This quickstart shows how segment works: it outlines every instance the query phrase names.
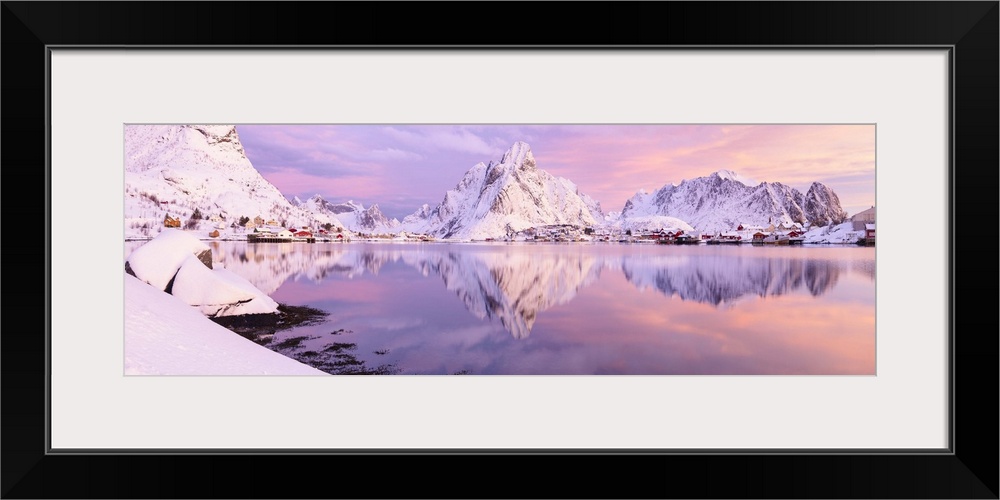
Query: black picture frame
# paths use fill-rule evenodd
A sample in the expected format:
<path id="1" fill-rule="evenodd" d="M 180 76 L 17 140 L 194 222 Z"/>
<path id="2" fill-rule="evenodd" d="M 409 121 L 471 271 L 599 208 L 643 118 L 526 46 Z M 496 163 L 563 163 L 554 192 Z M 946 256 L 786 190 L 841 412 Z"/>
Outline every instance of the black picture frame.
<path id="1" fill-rule="evenodd" d="M 962 236 L 989 233 L 998 198 L 999 2 L 559 2 L 544 10 L 536 3 L 246 2 L 2 2 L 2 8 L 3 146 L 0 155 L 8 176 L 4 217 L 20 230 L 35 234 L 43 213 L 47 245 L 40 247 L 36 236 L 2 247 L 7 264 L 37 272 L 12 286 L 31 290 L 5 296 L 8 328 L 0 337 L 2 362 L 2 494 L 4 498 L 203 498 L 410 497 L 799 498 L 998 498 L 997 316 L 992 308 L 973 306 L 983 297 L 991 305 L 996 293 L 993 247 L 984 257 Z M 897 47 L 951 47 L 952 101 L 951 233 L 934 236 L 951 238 L 951 447 L 948 453 L 683 453 L 535 453 L 528 451 L 437 452 L 283 453 L 139 453 L 49 454 L 46 440 L 49 309 L 48 235 L 64 221 L 51 221 L 48 193 L 47 92 L 48 47 L 164 46 L 221 47 L 416 46 L 429 47 L 649 47 Z"/>

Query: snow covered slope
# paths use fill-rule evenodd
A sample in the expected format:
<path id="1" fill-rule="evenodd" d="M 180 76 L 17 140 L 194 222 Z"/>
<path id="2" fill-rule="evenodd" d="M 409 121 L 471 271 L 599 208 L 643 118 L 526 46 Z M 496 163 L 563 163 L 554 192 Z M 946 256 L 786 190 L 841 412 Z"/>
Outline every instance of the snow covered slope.
<path id="1" fill-rule="evenodd" d="M 427 233 L 443 239 L 476 239 L 499 238 L 511 233 L 537 226 L 560 224 L 569 224 L 579 226 L 594 226 L 604 219 L 599 203 L 579 191 L 575 184 L 564 178 L 558 178 L 538 168 L 529 145 L 523 142 L 515 142 L 498 163 L 480 163 L 472 167 L 454 189 L 447 192 L 442 202 L 429 212 L 424 206 L 414 214 L 405 218 L 400 228 L 412 232 Z"/>
<path id="2" fill-rule="evenodd" d="M 821 244 L 854 244 L 865 237 L 865 230 L 855 230 L 852 221 L 848 221 L 839 224 L 813 228 L 804 235 L 804 243 Z"/>
<path id="3" fill-rule="evenodd" d="M 213 322 L 198 311 L 175 297 L 151 286 L 130 275 L 125 275 L 124 330 L 124 374 L 129 375 L 325 375 L 325 373 L 259 345 Z"/>
<path id="4" fill-rule="evenodd" d="M 163 228 L 165 215 L 180 218 L 185 228 L 197 208 L 202 218 L 191 223 L 191 228 L 208 232 L 221 226 L 220 232 L 226 232 L 242 215 L 251 219 L 259 216 L 268 221 L 273 220 L 283 226 L 318 226 L 328 222 L 341 228 L 340 222 L 330 216 L 312 214 L 292 204 L 270 183 L 256 171 L 245 153 L 235 126 L 229 125 L 130 125 L 125 128 L 125 236 L 154 236 Z M 222 218 L 214 222 L 211 217 Z"/>
<path id="5" fill-rule="evenodd" d="M 631 221 L 667 216 L 678 219 L 703 232 L 729 231 L 740 225 L 757 225 L 802 223 L 809 222 L 817 226 L 837 224 L 847 220 L 847 214 L 841 207 L 838 197 L 832 190 L 820 183 L 814 182 L 805 194 L 784 184 L 762 182 L 756 185 L 745 184 L 746 179 L 730 171 L 723 170 L 707 176 L 683 181 L 678 185 L 669 184 L 651 193 L 641 191 L 627 201 L 617 224 L 628 228 Z"/>

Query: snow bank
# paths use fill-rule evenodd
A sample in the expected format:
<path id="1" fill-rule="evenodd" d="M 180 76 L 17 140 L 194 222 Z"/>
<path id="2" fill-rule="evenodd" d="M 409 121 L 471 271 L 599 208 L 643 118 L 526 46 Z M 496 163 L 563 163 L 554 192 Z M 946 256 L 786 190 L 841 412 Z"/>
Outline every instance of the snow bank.
<path id="1" fill-rule="evenodd" d="M 125 275 L 125 351 L 124 370 L 126 375 L 326 375 L 325 373 L 259 345 L 213 322 L 178 298 L 150 286 L 132 276 Z"/>
<path id="2" fill-rule="evenodd" d="M 203 314 L 213 317 L 252 314 L 270 314 L 278 312 L 278 304 L 248 281 L 222 267 L 212 268 L 211 250 L 209 246 L 192 235 L 176 229 L 167 229 L 160 233 L 157 237 L 133 251 L 127 260 L 126 265 L 138 279 L 144 281 L 162 291 L 167 291 L 187 304 L 199 308 Z M 172 279 L 173 284 L 166 290 Z"/>

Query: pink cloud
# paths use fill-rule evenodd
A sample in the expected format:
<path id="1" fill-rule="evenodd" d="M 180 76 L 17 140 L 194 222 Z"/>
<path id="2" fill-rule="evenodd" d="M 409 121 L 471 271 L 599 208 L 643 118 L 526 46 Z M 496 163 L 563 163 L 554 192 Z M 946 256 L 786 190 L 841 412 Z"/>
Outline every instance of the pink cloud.
<path id="1" fill-rule="evenodd" d="M 496 160 L 515 141 L 529 142 L 542 169 L 575 182 L 582 192 L 601 202 L 605 211 L 619 210 L 638 189 L 652 191 L 670 183 L 711 174 L 720 169 L 732 170 L 755 181 L 780 182 L 805 191 L 814 180 L 828 185 L 840 196 L 843 207 L 852 214 L 875 203 L 875 125 L 385 125 L 293 126 L 248 126 L 246 134 L 240 129 L 252 161 L 285 195 L 312 195 L 320 187 L 336 198 L 366 199 L 369 204 L 386 200 L 400 200 L 392 216 L 405 216 L 424 203 L 435 204 L 475 163 Z"/>

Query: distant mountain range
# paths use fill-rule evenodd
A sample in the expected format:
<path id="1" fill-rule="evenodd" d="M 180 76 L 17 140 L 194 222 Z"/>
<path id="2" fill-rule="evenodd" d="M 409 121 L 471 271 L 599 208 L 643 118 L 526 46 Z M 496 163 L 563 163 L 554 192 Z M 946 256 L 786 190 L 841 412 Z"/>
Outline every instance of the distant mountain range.
<path id="1" fill-rule="evenodd" d="M 664 186 L 651 193 L 640 191 L 627 201 L 622 212 L 605 214 L 597 201 L 580 191 L 575 183 L 540 169 L 528 144 L 516 141 L 499 160 L 475 164 L 436 206 L 426 204 L 401 221 L 386 217 L 374 203 L 367 208 L 356 202 L 331 203 L 318 194 L 304 201 L 287 199 L 255 170 L 242 147 L 235 126 L 223 125 L 149 126 L 127 126 L 125 134 L 125 211 L 127 232 L 139 224 L 161 224 L 167 214 L 189 220 L 197 208 L 202 217 L 219 216 L 228 224 L 242 217 L 260 217 L 289 226 L 320 226 L 325 224 L 359 233 L 393 233 L 401 231 L 428 234 L 438 238 L 458 240 L 500 238 L 534 227 L 564 224 L 581 228 L 662 229 L 708 232 L 728 231 L 740 225 L 809 223 L 815 226 L 838 224 L 848 219 L 835 192 L 815 181 L 805 193 L 778 182 L 762 182 L 755 185 L 729 170 Z"/>
<path id="2" fill-rule="evenodd" d="M 722 170 L 708 176 L 683 181 L 677 185 L 669 184 L 651 193 L 640 192 L 627 201 L 616 223 L 627 226 L 633 221 L 651 218 L 668 217 L 682 221 L 702 232 L 729 231 L 740 225 L 766 226 L 770 224 L 810 223 L 819 226 L 842 223 L 848 218 L 847 213 L 842 209 L 837 195 L 829 188 L 818 182 L 813 183 L 805 194 L 784 184 L 763 182 L 756 185 L 747 185 L 743 179 L 733 172 Z"/>
<path id="3" fill-rule="evenodd" d="M 320 214 L 334 217 L 349 230 L 359 233 L 387 233 L 397 231 L 400 223 L 396 218 L 389 219 L 379 210 L 378 205 L 374 204 L 366 209 L 363 205 L 352 200 L 345 203 L 334 204 L 327 201 L 317 194 L 305 201 L 301 201 L 297 197 L 292 200 L 295 205 L 314 214 Z"/>

